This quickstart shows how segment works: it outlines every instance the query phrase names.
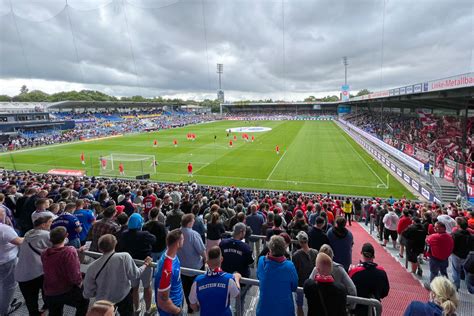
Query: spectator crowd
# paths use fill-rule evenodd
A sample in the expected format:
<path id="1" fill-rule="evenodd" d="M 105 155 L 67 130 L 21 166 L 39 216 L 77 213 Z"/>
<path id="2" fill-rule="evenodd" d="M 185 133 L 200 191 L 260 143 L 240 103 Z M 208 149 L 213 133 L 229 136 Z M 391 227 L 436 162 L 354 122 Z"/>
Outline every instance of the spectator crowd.
<path id="1" fill-rule="evenodd" d="M 421 112 L 410 114 L 383 112 L 382 116 L 380 112 L 368 111 L 359 111 L 343 116 L 345 120 L 374 135 L 395 147 L 410 155 L 415 155 L 417 159 L 421 160 L 425 163 L 430 159 L 435 160 L 435 165 L 441 169 L 444 165 L 445 158 L 464 164 L 469 167 L 473 167 L 474 159 L 474 126 L 474 117 L 469 117 L 464 127 L 460 117 L 444 116 L 438 116 Z M 465 131 L 467 135 L 466 140 L 466 147 L 463 143 L 463 132 Z M 417 152 L 426 153 L 425 155 L 418 155 Z M 428 155 L 432 155 L 431 159 Z"/>
<path id="2" fill-rule="evenodd" d="M 30 315 L 62 315 L 64 305 L 75 307 L 77 315 L 109 315 L 115 307 L 121 315 L 183 315 L 200 311 L 202 315 L 232 315 L 233 311 L 244 306 L 250 285 L 242 279 L 255 277 L 260 282 L 256 315 L 304 315 L 304 298 L 307 303 L 307 315 L 367 315 L 369 306 L 351 302 L 348 295 L 382 300 L 390 294 L 389 272 L 377 263 L 374 245 L 368 241 L 359 249 L 353 249 L 354 237 L 349 228 L 353 221 L 374 222 L 382 245 L 399 249 L 399 256 L 407 256 L 412 273 L 422 275 L 420 260 L 429 260 L 431 302 L 411 302 L 404 315 L 454 315 L 458 304 L 457 292 L 464 281 L 470 293 L 474 293 L 474 213 L 451 205 L 444 207 L 436 204 L 418 203 L 404 199 L 380 199 L 342 198 L 329 195 L 249 190 L 232 187 L 209 187 L 192 183 L 170 184 L 84 177 L 80 178 L 28 173 L 3 172 L 0 176 L 0 315 L 7 315 L 15 311 L 24 301 Z M 95 262 L 85 255 L 86 250 L 103 253 Z M 361 258 L 357 265 L 352 264 L 353 251 Z M 203 271 L 197 277 L 181 268 Z M 13 297 L 17 284 L 24 298 Z M 89 265 L 84 275 L 81 271 L 81 263 Z M 450 277 L 446 270 L 450 263 L 453 272 Z M 140 296 L 140 287 L 143 288 L 143 305 Z M 144 264 L 136 265 L 134 259 Z"/>

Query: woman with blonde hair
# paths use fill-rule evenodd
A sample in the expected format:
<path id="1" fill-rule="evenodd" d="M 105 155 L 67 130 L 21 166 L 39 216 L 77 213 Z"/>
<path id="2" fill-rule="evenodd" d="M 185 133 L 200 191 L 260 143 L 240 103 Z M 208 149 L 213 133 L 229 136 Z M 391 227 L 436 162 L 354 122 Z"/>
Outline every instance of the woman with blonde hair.
<path id="1" fill-rule="evenodd" d="M 405 311 L 404 316 L 449 316 L 456 315 L 456 310 L 459 303 L 457 292 L 455 287 L 451 281 L 444 276 L 440 276 L 433 279 L 430 285 L 430 301 L 426 303 L 415 301 L 411 302 Z"/>

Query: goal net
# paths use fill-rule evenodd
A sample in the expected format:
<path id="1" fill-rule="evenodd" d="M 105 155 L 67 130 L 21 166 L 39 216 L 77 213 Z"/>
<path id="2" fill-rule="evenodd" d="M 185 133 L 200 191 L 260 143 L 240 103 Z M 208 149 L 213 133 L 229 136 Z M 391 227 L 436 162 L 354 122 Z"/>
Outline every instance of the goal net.
<path id="1" fill-rule="evenodd" d="M 156 174 L 156 160 L 154 155 L 123 154 L 110 154 L 110 155 L 101 157 L 101 160 L 99 161 L 100 167 L 100 175 L 106 176 L 129 177 L 135 177 L 139 175 L 148 174 Z M 123 172 L 120 171 L 123 167 Z"/>

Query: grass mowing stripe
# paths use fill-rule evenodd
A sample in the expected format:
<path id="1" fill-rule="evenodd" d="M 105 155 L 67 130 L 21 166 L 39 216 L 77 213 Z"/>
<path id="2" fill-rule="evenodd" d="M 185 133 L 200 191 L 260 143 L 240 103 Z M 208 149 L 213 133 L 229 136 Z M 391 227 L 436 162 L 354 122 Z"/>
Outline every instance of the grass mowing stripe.
<path id="1" fill-rule="evenodd" d="M 349 144 L 351 148 L 358 156 L 364 163 L 367 167 L 378 179 L 383 185 L 387 186 L 379 176 L 370 166 L 367 162 L 361 155 L 354 147 L 352 143 L 348 141 L 347 137 L 350 137 L 345 133 L 343 132 L 341 128 L 334 123 L 333 123 L 337 128 L 342 135 L 346 142 Z"/>

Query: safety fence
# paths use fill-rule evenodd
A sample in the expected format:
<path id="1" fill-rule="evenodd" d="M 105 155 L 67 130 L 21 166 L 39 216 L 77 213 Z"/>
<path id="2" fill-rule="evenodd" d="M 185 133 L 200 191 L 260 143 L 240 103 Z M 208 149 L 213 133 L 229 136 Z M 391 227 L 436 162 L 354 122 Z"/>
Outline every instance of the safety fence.
<path id="1" fill-rule="evenodd" d="M 382 316 L 382 306 L 379 300 L 347 295 L 347 304 L 356 304 L 365 305 L 369 307 L 369 311 L 368 316 Z M 181 267 L 181 273 L 188 276 L 194 276 L 207 273 L 205 271 Z M 241 278 L 239 283 L 251 286 L 259 286 L 259 280 L 255 279 L 247 278 Z M 243 310 L 243 306 L 240 305 L 240 300 L 237 298 L 235 306 L 235 316 L 240 316 L 244 315 Z M 102 256 L 102 253 L 93 252 L 89 251 L 85 251 L 85 255 L 92 258 L 96 259 Z M 138 267 L 144 264 L 142 260 L 134 260 Z M 295 292 L 303 293 L 303 288 L 299 286 Z M 157 263 L 153 262 L 151 266 L 155 269 L 157 267 Z M 266 237 L 264 236 L 253 236 L 256 237 Z"/>

